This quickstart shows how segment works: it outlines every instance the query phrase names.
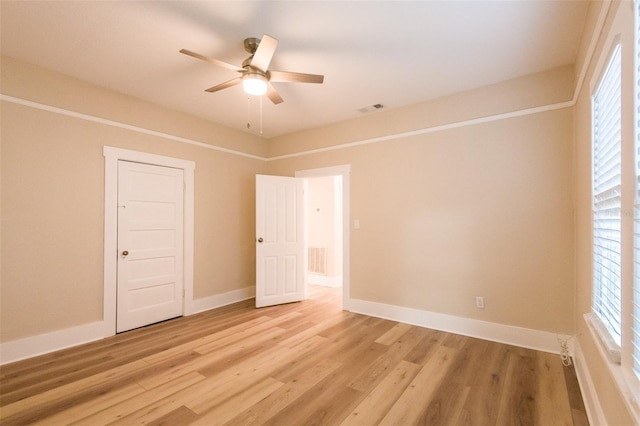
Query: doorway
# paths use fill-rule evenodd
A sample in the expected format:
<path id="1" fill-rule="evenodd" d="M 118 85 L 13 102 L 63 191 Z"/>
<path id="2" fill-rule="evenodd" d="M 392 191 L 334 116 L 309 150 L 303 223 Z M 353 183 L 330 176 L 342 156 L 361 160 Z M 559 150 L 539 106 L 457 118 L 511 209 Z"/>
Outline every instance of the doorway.
<path id="1" fill-rule="evenodd" d="M 348 309 L 349 295 L 349 232 L 350 214 L 349 210 L 350 190 L 350 165 L 338 166 L 316 169 L 297 171 L 294 176 L 305 179 L 306 183 L 305 200 L 305 230 L 306 252 L 305 284 L 311 286 L 321 286 L 336 289 L 341 295 L 342 309 Z M 313 297 L 314 291 L 308 291 L 309 296 Z"/>

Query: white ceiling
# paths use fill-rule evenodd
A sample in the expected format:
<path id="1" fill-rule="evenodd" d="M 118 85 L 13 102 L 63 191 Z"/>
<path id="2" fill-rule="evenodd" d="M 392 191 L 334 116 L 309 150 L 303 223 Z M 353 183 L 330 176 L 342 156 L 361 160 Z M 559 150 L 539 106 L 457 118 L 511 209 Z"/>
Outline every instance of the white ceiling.
<path id="1" fill-rule="evenodd" d="M 238 65 L 248 56 L 242 45 L 243 39 L 268 34 L 278 39 L 279 44 L 270 69 L 326 75 L 324 84 L 273 83 L 284 99 L 281 105 L 273 105 L 265 98 L 263 104 L 263 137 L 268 138 L 361 116 L 360 108 L 379 103 L 391 109 L 573 63 L 575 59 L 589 3 L 577 0 L 448 1 L 24 1 L 1 0 L 1 53 L 145 100 L 245 131 L 257 133 L 260 101 L 254 97 L 249 101 L 239 85 L 216 93 L 205 93 L 204 89 L 236 77 L 238 73 L 177 53 L 183 48 Z M 246 129 L 248 118 L 253 128 Z"/>

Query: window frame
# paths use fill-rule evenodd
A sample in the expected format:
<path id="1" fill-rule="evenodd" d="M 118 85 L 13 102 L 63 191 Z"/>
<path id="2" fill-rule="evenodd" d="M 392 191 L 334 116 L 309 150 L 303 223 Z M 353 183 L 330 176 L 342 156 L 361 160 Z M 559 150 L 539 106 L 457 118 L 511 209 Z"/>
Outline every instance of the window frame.
<path id="1" fill-rule="evenodd" d="M 634 184 L 633 188 L 634 200 L 632 209 L 633 213 L 633 270 L 631 298 L 631 311 L 630 362 L 630 374 L 634 377 L 630 384 L 636 393 L 640 393 L 640 1 L 636 0 L 633 4 L 634 12 L 634 29 L 633 76 L 633 109 L 632 122 L 634 130 L 633 139 L 633 168 Z"/>
<path id="2" fill-rule="evenodd" d="M 592 268 L 591 281 L 591 292 L 592 298 L 591 311 L 587 318 L 592 330 L 597 334 L 600 344 L 604 347 L 606 355 L 613 363 L 621 364 L 622 346 L 613 335 L 596 310 L 595 304 L 596 286 L 596 246 L 595 242 L 596 220 L 596 164 L 596 96 L 603 85 L 611 67 L 615 55 L 619 55 L 621 61 L 622 51 L 619 37 L 615 37 L 600 66 L 600 71 L 598 72 L 590 91 L 591 113 L 591 137 L 592 141 L 591 148 L 592 157 L 591 172 L 591 201 L 592 205 L 591 220 L 591 264 Z M 623 247 L 622 242 L 622 217 L 620 217 L 620 235 L 618 243 L 621 258 L 618 267 L 621 272 L 622 268 Z M 617 308 L 620 312 L 620 316 L 623 317 L 622 296 L 622 278 L 619 276 L 620 298 L 620 304 Z M 620 136 L 619 154 L 620 158 L 620 169 L 622 169 L 622 137 Z M 622 67 L 620 67 L 620 73 L 618 77 L 622 84 Z M 622 342 L 622 324 L 620 324 L 619 334 Z M 622 194 L 619 209 L 622 210 Z M 622 108 L 620 104 L 620 119 L 621 121 Z M 622 181 L 622 170 L 619 177 Z M 620 98 L 623 96 L 620 89 Z"/>

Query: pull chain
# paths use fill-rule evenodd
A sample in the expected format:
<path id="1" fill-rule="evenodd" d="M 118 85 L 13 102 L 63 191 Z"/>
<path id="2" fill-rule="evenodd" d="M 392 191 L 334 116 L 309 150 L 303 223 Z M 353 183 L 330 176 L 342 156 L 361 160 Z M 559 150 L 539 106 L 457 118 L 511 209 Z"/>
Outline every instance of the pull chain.
<path id="1" fill-rule="evenodd" d="M 259 134 L 261 138 L 263 135 L 263 96 L 260 96 L 260 129 Z"/>
<path id="2" fill-rule="evenodd" d="M 250 124 L 250 96 L 247 96 L 247 129 L 250 129 L 251 125 Z"/>
<path id="3" fill-rule="evenodd" d="M 259 96 L 259 136 L 262 137 L 263 135 L 263 101 L 262 96 Z M 247 99 L 247 122 L 246 126 L 250 131 L 251 127 L 250 118 L 251 114 L 250 101 L 250 96 L 248 96 Z"/>

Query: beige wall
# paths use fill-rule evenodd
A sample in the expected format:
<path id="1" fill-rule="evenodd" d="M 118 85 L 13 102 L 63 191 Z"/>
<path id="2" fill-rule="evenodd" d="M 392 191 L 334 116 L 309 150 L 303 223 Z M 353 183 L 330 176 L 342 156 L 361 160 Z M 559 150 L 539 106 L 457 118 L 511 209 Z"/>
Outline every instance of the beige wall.
<path id="1" fill-rule="evenodd" d="M 573 67 L 565 67 L 398 110 L 394 110 L 269 141 L 270 156 L 390 135 L 389 141 L 315 154 L 264 162 L 10 103 L 3 101 L 2 154 L 3 253 L 2 264 L 2 342 L 99 320 L 102 306 L 102 278 L 103 144 L 196 161 L 195 298 L 201 298 L 254 284 L 253 213 L 253 177 L 256 173 L 291 174 L 296 170 L 352 163 L 351 216 L 361 220 L 362 229 L 351 233 L 351 297 L 565 334 L 572 332 L 572 238 L 570 195 L 572 118 L 570 109 L 541 112 L 407 137 L 394 137 L 394 133 L 412 131 L 567 101 L 571 95 Z M 2 59 L 2 93 L 261 156 L 268 150 L 262 140 L 7 58 Z M 474 307 L 475 295 L 484 296 L 487 307 L 481 311 Z M 64 248 L 73 248 L 73 257 Z"/>
<path id="2" fill-rule="evenodd" d="M 591 138 L 591 94 L 599 76 L 599 70 L 609 51 L 613 37 L 620 35 L 623 48 L 622 53 L 623 69 L 622 107 L 625 117 L 625 123 L 630 123 L 633 106 L 633 65 L 633 22 L 632 5 L 630 1 L 612 3 L 603 32 L 598 40 L 596 49 L 575 107 L 575 143 L 574 162 L 575 166 L 574 189 L 576 216 L 576 314 L 575 319 L 577 338 L 593 382 L 593 390 L 597 393 L 607 424 L 616 425 L 634 424 L 624 403 L 619 389 L 615 384 L 607 365 L 608 361 L 603 359 L 583 317 L 583 314 L 591 312 L 592 276 L 591 249 L 592 245 L 591 228 L 591 167 L 592 163 Z M 632 147 L 633 125 L 623 125 L 623 143 L 625 147 L 622 160 L 627 162 L 627 170 L 633 170 L 633 154 Z M 593 16 L 598 16 L 599 6 L 608 5 L 596 3 L 590 12 L 591 31 L 595 25 Z M 631 276 L 631 264 L 627 264 L 623 276 Z M 626 228 L 624 234 L 631 236 L 633 232 L 631 228 Z M 627 297 L 622 303 L 630 303 L 631 297 Z M 583 40 L 585 44 L 589 42 L 588 37 Z"/>
<path id="3" fill-rule="evenodd" d="M 570 100 L 573 94 L 574 69 L 571 65 L 484 87 L 431 101 L 396 109 L 364 115 L 356 119 L 271 139 L 268 144 L 268 156 L 271 158 L 314 149 L 320 149 L 340 144 L 355 142 L 371 138 L 376 138 L 433 127 L 454 124 L 466 120 L 479 119 L 499 114 L 509 113 L 535 107 L 564 102 Z"/>
<path id="4" fill-rule="evenodd" d="M 351 164 L 351 219 L 359 219 L 361 229 L 351 229 L 351 298 L 361 299 L 557 333 L 573 334 L 573 295 L 572 143 L 573 124 L 571 107 L 553 110 L 361 145 L 269 161 L 268 172 L 274 174 L 292 175 L 295 171 L 342 164 Z M 571 97 L 572 69 L 566 68 L 469 92 L 404 109 L 380 113 L 349 122 L 271 140 L 269 150 L 271 155 L 291 154 L 296 146 L 298 150 L 326 147 L 340 143 L 363 141 L 376 135 L 376 129 L 407 131 L 427 128 L 433 125 L 455 122 L 506 112 L 566 101 Z M 486 308 L 482 311 L 475 307 L 475 296 L 485 297 Z"/>
<path id="5" fill-rule="evenodd" d="M 255 285 L 254 224 L 254 175 L 265 171 L 264 161 L 218 151 L 8 102 L 2 102 L 1 154 L 2 164 L 2 268 L 0 320 L 1 328 L 0 341 L 4 342 L 102 320 L 103 279 L 104 145 L 191 160 L 195 162 L 195 234 L 194 297 L 201 298 Z M 166 133 L 255 155 L 264 155 L 266 148 L 261 139 L 153 105 L 4 57 L 2 61 L 2 94 L 8 95 Z"/>

